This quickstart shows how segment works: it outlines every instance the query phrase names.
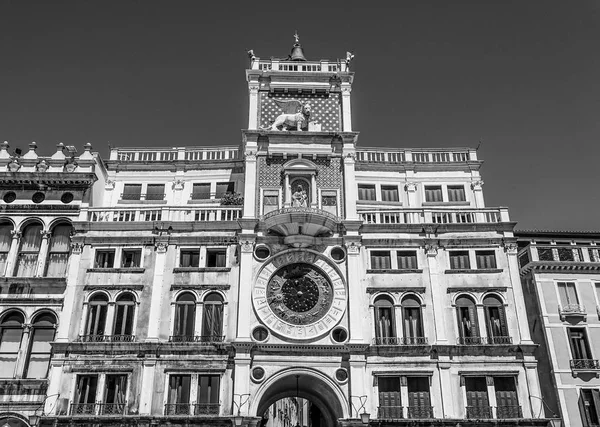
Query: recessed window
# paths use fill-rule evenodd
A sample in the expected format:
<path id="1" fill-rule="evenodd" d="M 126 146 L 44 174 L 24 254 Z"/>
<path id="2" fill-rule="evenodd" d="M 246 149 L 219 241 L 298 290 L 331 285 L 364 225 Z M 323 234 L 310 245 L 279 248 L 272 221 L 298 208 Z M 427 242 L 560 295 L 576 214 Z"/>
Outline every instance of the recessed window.
<path id="1" fill-rule="evenodd" d="M 265 370 L 261 367 L 254 367 L 252 371 L 252 377 L 257 381 L 259 381 L 263 379 L 265 375 Z"/>
<path id="2" fill-rule="evenodd" d="M 425 186 L 425 198 L 426 202 L 442 202 L 443 200 L 442 191 L 442 187 L 440 186 Z"/>
<path id="3" fill-rule="evenodd" d="M 180 267 L 199 267 L 200 251 L 199 249 L 182 249 L 180 253 Z"/>
<path id="4" fill-rule="evenodd" d="M 371 269 L 391 269 L 391 258 L 390 251 L 371 251 Z"/>
<path id="5" fill-rule="evenodd" d="M 227 193 L 234 193 L 235 191 L 234 183 L 232 182 L 222 182 L 216 184 L 216 193 L 215 197 L 217 198 L 221 198 Z"/>
<path id="6" fill-rule="evenodd" d="M 450 264 L 450 268 L 454 270 L 455 268 L 460 270 L 465 269 L 470 269 L 469 255 L 468 251 L 453 251 L 449 253 Z"/>
<path id="7" fill-rule="evenodd" d="M 269 334 L 267 329 L 266 328 L 262 326 L 257 326 L 252 332 L 252 337 L 257 341 L 261 342 L 265 341 L 268 337 Z"/>
<path id="8" fill-rule="evenodd" d="M 43 202 L 45 199 L 45 194 L 41 192 L 35 192 L 32 197 L 32 201 L 37 204 Z"/>
<path id="9" fill-rule="evenodd" d="M 416 251 L 398 251 L 397 254 L 398 269 L 418 269 L 417 262 L 417 256 Z"/>
<path id="10" fill-rule="evenodd" d="M 61 202 L 65 204 L 67 204 L 73 201 L 74 197 L 72 193 L 68 192 L 61 194 Z"/>
<path id="11" fill-rule="evenodd" d="M 140 184 L 125 184 L 124 187 L 122 198 L 122 200 L 140 200 L 141 198 L 142 185 Z"/>
<path id="12" fill-rule="evenodd" d="M 165 195 L 164 192 L 165 192 L 165 188 L 164 184 L 148 184 L 147 189 L 146 196 L 146 200 L 163 200 Z"/>
<path id="13" fill-rule="evenodd" d="M 335 374 L 337 381 L 341 382 L 345 382 L 348 378 L 348 373 L 345 369 L 341 368 L 337 369 Z"/>
<path id="14" fill-rule="evenodd" d="M 206 267 L 226 267 L 226 249 L 207 249 L 206 260 Z"/>
<path id="15" fill-rule="evenodd" d="M 16 199 L 16 193 L 12 191 L 8 191 L 10 192 L 5 193 L 3 197 L 4 202 L 7 203 L 11 203 L 15 201 Z"/>
<path id="16" fill-rule="evenodd" d="M 399 196 L 398 187 L 394 186 L 382 185 L 381 188 L 381 193 L 382 201 L 397 202 L 399 201 Z"/>
<path id="17" fill-rule="evenodd" d="M 334 341 L 338 343 L 342 343 L 346 341 L 348 338 L 348 332 L 343 328 L 340 327 L 336 328 L 332 331 L 331 336 L 333 340 Z"/>
<path id="18" fill-rule="evenodd" d="M 269 246 L 262 245 L 258 246 L 255 250 L 255 257 L 260 260 L 264 260 L 270 256 L 270 251 L 268 247 Z"/>
<path id="19" fill-rule="evenodd" d="M 192 200 L 197 200 L 210 199 L 210 183 L 194 183 L 193 185 L 191 197 Z"/>
<path id="20" fill-rule="evenodd" d="M 279 192 L 276 190 L 265 190 L 263 193 L 263 215 L 273 211 L 279 209 Z"/>
<path id="21" fill-rule="evenodd" d="M 141 249 L 124 249 L 122 252 L 121 263 L 121 267 L 128 268 L 136 267 L 140 267 L 141 263 Z"/>
<path id="22" fill-rule="evenodd" d="M 492 249 L 488 251 L 475 251 L 477 266 L 478 269 L 493 269 L 497 268 L 495 253 Z"/>
<path id="23" fill-rule="evenodd" d="M 96 250 L 94 268 L 114 268 L 115 253 L 114 249 L 109 250 L 105 250 L 99 249 L 101 250 Z"/>
<path id="24" fill-rule="evenodd" d="M 358 184 L 358 200 L 367 200 L 372 201 L 376 200 L 376 196 L 375 185 L 373 184 Z"/>
<path id="25" fill-rule="evenodd" d="M 344 260 L 346 255 L 345 250 L 340 247 L 333 247 L 331 251 L 331 256 L 335 261 L 340 262 Z"/>
<path id="26" fill-rule="evenodd" d="M 466 201 L 465 190 L 464 186 L 448 186 L 448 201 L 451 202 L 462 202 Z"/>

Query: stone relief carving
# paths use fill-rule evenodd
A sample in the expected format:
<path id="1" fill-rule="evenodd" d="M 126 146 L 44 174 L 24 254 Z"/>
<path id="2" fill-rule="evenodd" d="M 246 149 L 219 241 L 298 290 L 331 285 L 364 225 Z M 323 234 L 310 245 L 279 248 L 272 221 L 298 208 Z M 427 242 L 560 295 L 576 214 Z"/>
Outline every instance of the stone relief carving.
<path id="1" fill-rule="evenodd" d="M 84 246 L 82 243 L 78 242 L 72 242 L 71 245 L 71 250 L 73 254 L 81 254 Z"/>
<path id="2" fill-rule="evenodd" d="M 155 241 L 155 250 L 160 253 L 164 253 L 166 252 L 168 247 L 168 243 L 166 242 L 157 241 L 156 243 Z"/>
<path id="3" fill-rule="evenodd" d="M 283 114 L 279 115 L 272 124 L 270 130 L 274 131 L 283 130 L 285 131 L 290 130 L 294 130 L 301 131 L 307 128 L 311 112 L 311 107 L 309 103 L 305 103 L 295 100 L 273 100 L 283 111 Z"/>
<path id="4" fill-rule="evenodd" d="M 173 181 L 172 188 L 175 190 L 183 190 L 185 181 L 183 179 L 179 178 L 175 178 Z"/>
<path id="5" fill-rule="evenodd" d="M 425 247 L 425 251 L 428 257 L 429 256 L 437 256 L 438 252 L 439 246 L 435 244 L 426 244 Z"/>
<path id="6" fill-rule="evenodd" d="M 410 192 L 416 192 L 417 190 L 417 183 L 413 182 L 407 182 L 405 185 L 405 191 Z"/>
<path id="7" fill-rule="evenodd" d="M 482 180 L 476 180 L 478 181 L 473 181 L 471 184 L 471 188 L 474 190 L 482 190 L 482 186 L 484 185 L 484 181 Z"/>

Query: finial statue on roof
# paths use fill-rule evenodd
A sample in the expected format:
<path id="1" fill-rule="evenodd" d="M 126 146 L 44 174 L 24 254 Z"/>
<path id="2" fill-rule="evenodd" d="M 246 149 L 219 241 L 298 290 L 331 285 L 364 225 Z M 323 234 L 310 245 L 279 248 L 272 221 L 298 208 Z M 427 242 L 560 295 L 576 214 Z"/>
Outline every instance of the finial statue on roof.
<path id="1" fill-rule="evenodd" d="M 345 62 L 348 69 L 349 69 L 350 64 L 353 59 L 355 55 L 350 51 L 347 51 L 346 54 L 346 58 Z"/>
<path id="2" fill-rule="evenodd" d="M 297 32 L 297 31 L 296 29 L 294 36 L 296 45 L 298 42 L 299 44 L 299 36 Z"/>

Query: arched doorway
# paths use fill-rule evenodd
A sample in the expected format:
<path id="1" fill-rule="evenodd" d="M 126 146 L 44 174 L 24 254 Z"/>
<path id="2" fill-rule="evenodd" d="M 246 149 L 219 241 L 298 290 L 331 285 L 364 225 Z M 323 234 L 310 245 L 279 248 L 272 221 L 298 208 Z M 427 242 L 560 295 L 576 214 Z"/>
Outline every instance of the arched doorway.
<path id="1" fill-rule="evenodd" d="M 348 418 L 348 410 L 345 397 L 341 389 L 328 377 L 320 372 L 305 368 L 290 368 L 276 374 L 267 379 L 258 389 L 250 411 L 260 418 L 268 410 L 270 406 L 281 399 L 297 397 L 310 401 L 314 409 L 313 419 L 311 425 L 317 427 L 337 427 L 338 418 Z M 320 421 L 316 422 L 317 417 Z"/>
<path id="2" fill-rule="evenodd" d="M 0 414 L 0 427 L 29 427 L 29 424 L 27 423 L 19 417 L 18 419 L 15 415 L 4 414 Z"/>

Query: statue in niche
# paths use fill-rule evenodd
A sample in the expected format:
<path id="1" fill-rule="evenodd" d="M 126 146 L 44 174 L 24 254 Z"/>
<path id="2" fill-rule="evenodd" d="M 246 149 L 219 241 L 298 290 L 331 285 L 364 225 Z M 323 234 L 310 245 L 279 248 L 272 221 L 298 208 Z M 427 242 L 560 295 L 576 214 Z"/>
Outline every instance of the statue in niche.
<path id="1" fill-rule="evenodd" d="M 294 130 L 301 131 L 308 128 L 308 124 L 311 112 L 311 107 L 309 103 L 302 103 L 301 101 L 293 100 L 272 100 L 284 111 L 275 120 L 271 126 L 270 130 L 274 131 L 281 130 L 287 131 L 290 130 Z"/>
<path id="2" fill-rule="evenodd" d="M 306 191 L 301 184 L 296 185 L 296 190 L 292 195 L 292 207 L 304 207 L 304 208 L 308 207 L 308 203 L 307 199 L 308 199 L 307 193 Z"/>

